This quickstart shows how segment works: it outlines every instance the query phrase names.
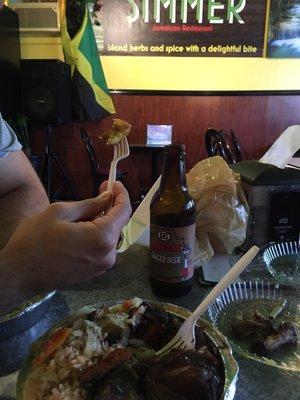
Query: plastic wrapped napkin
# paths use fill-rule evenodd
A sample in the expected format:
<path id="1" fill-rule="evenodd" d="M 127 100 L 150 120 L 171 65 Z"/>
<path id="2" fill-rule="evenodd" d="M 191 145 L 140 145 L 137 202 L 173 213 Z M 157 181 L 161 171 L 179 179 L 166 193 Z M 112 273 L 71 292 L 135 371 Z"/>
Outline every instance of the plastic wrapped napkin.
<path id="1" fill-rule="evenodd" d="M 248 216 L 248 206 L 239 182 L 239 175 L 234 173 L 228 166 L 222 157 L 216 156 L 201 161 L 194 166 L 187 175 L 187 182 L 192 195 L 196 203 L 196 248 L 195 261 L 196 265 L 210 260 L 214 254 L 231 254 L 235 248 L 239 246 L 244 242 L 246 235 Z"/>

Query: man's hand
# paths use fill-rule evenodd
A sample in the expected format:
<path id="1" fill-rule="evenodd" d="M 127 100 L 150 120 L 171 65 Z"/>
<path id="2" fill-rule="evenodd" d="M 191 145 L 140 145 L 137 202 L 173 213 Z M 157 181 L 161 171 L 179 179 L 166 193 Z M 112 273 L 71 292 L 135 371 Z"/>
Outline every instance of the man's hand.
<path id="1" fill-rule="evenodd" d="M 120 182 L 116 182 L 113 187 L 113 195 L 105 191 L 96 198 L 77 202 L 55 203 L 51 205 L 44 211 L 33 217 L 29 218 L 18 227 L 7 244 L 0 252 L 0 281 L 4 284 L 0 291 L 0 309 L 1 307 L 1 298 L 6 305 L 13 300 L 12 296 L 24 299 L 38 292 L 50 290 L 85 280 L 108 269 L 114 264 L 116 256 L 116 247 L 121 230 L 128 221 L 131 211 L 128 193 Z M 11 285 L 11 293 L 6 290 Z M 4 301 L 7 296 L 9 301 Z"/>

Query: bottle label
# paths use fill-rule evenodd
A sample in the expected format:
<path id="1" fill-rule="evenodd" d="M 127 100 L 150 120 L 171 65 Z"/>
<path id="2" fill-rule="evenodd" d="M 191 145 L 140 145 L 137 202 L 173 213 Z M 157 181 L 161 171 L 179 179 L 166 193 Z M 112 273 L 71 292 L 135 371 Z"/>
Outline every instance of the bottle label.
<path id="1" fill-rule="evenodd" d="M 151 275 L 158 280 L 170 283 L 176 283 L 188 280 L 193 277 L 194 269 L 193 265 L 194 253 L 195 232 L 196 224 L 195 224 L 186 227 L 168 228 L 152 224 L 150 226 L 150 247 L 151 269 Z"/>

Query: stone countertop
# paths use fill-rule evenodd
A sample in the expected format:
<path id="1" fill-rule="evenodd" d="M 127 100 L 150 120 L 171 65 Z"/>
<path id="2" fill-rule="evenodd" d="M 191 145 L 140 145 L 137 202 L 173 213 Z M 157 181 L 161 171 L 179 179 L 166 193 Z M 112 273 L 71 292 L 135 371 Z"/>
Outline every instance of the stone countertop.
<path id="1" fill-rule="evenodd" d="M 146 299 L 159 300 L 176 304 L 192 310 L 198 305 L 207 291 L 207 287 L 199 285 L 196 280 L 190 293 L 181 298 L 173 299 L 159 298 L 153 294 L 149 284 L 147 261 L 147 249 L 137 245 L 134 245 L 124 253 L 118 255 L 117 261 L 114 267 L 103 275 L 86 282 L 71 287 L 61 292 L 66 300 L 71 313 L 76 310 L 85 305 L 101 302 L 106 302 L 128 298 L 136 296 Z M 280 369 L 258 363 L 247 359 L 241 358 L 235 355 L 240 368 L 235 400 L 273 400 L 278 399 L 299 400 L 300 384 L 299 374 L 282 372 Z M 14 399 L 15 393 L 15 385 L 17 377 L 17 373 L 0 378 L 0 399 L 5 400 Z"/>

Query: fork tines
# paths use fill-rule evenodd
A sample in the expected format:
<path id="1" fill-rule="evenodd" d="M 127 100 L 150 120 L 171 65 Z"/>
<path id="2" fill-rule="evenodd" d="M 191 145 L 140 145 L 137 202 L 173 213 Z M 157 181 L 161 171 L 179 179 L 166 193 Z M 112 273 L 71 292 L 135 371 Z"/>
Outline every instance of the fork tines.
<path id="1" fill-rule="evenodd" d="M 175 336 L 171 341 L 167 343 L 164 347 L 157 352 L 156 351 L 156 355 L 162 356 L 166 354 L 172 350 L 174 348 L 186 349 L 187 346 L 185 344 L 181 336 Z"/>
<path id="2" fill-rule="evenodd" d="M 115 147 L 115 149 L 117 153 L 117 158 L 122 159 L 128 156 L 129 154 L 129 147 L 128 142 L 126 137 L 125 136 Z"/>

